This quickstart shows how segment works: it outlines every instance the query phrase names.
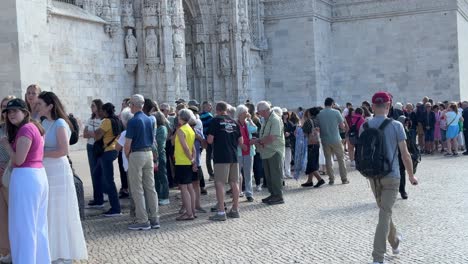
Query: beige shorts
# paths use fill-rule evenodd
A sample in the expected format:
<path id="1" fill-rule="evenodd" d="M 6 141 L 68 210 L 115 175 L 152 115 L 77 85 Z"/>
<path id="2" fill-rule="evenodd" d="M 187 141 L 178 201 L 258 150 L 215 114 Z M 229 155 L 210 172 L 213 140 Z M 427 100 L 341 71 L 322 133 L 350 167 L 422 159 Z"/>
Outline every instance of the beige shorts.
<path id="1" fill-rule="evenodd" d="M 231 183 L 234 182 L 238 182 L 239 178 L 239 164 L 237 163 L 220 163 L 218 164 L 214 164 L 214 178 L 215 182 L 221 182 L 225 183 L 227 182 Z"/>

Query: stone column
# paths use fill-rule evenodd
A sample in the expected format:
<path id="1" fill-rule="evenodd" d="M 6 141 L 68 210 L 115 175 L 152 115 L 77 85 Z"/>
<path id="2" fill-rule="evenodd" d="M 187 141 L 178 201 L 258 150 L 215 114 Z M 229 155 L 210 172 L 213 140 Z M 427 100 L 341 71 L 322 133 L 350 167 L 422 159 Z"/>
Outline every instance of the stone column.
<path id="1" fill-rule="evenodd" d="M 173 0 L 173 17 L 172 21 L 173 31 L 173 36 L 172 36 L 174 48 L 174 88 L 175 98 L 181 97 L 186 98 L 189 96 L 187 86 L 186 72 L 185 43 L 185 25 L 184 12 L 183 7 L 182 0 Z"/>
<path id="2" fill-rule="evenodd" d="M 50 74 L 49 49 L 48 12 L 48 1 L 8 0 L 1 1 L 0 16 L 0 45 L 1 43 L 0 56 L 2 59 L 2 63 L 0 67 L 0 97 L 7 95 L 12 95 L 23 97 L 27 86 L 33 83 L 40 85 L 44 89 L 50 90 L 53 83 Z"/>
<path id="3" fill-rule="evenodd" d="M 170 0 L 161 0 L 161 43 L 162 51 L 161 56 L 162 70 L 163 88 L 164 92 L 163 101 L 172 103 L 176 100 L 174 90 L 174 82 L 172 81 L 174 78 L 173 70 L 174 66 L 173 51 L 172 34 L 171 9 Z"/>

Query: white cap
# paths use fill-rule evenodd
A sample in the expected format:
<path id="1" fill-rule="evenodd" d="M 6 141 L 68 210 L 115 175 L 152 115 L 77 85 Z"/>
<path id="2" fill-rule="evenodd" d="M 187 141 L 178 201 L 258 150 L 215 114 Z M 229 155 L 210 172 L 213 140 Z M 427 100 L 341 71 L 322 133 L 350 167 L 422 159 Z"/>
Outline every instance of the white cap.
<path id="1" fill-rule="evenodd" d="M 289 111 L 285 108 L 282 108 L 282 112 L 285 113 Z"/>

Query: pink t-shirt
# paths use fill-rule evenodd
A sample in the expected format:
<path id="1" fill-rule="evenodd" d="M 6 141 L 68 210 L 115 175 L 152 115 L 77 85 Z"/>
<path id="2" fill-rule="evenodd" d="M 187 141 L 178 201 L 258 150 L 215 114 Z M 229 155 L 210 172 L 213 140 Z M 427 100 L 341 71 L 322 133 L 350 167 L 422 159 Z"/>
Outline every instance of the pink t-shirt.
<path id="1" fill-rule="evenodd" d="M 42 168 L 44 164 L 42 164 L 44 152 L 44 140 L 35 124 L 31 123 L 27 123 L 20 128 L 17 134 L 12 146 L 14 151 L 16 152 L 16 144 L 17 140 L 21 137 L 25 137 L 31 140 L 31 144 L 30 149 L 23 164 L 19 166 L 14 166 L 21 168 Z"/>

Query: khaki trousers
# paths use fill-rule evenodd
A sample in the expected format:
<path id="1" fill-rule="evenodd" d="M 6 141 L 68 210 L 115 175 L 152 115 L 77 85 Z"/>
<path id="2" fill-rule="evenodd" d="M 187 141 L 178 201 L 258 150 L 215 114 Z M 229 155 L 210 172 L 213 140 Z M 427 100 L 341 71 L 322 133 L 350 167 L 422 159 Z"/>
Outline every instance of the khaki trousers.
<path id="1" fill-rule="evenodd" d="M 136 220 L 139 223 L 147 223 L 149 220 L 158 221 L 158 200 L 157 193 L 155 189 L 154 171 L 153 156 L 151 151 L 147 151 L 145 152 L 132 152 L 129 157 L 129 161 L 128 178 L 131 195 L 134 203 Z"/>
<path id="2" fill-rule="evenodd" d="M 380 209 L 379 214 L 379 219 L 376 230 L 372 255 L 375 262 L 384 262 L 384 255 L 386 251 L 386 242 L 387 238 L 393 248 L 397 247 L 399 242 L 397 236 L 397 231 L 392 221 L 392 209 L 397 197 L 399 189 L 400 179 L 392 177 L 385 177 L 381 179 L 369 180 L 370 184 L 376 200 L 377 204 Z"/>
<path id="3" fill-rule="evenodd" d="M 3 187 L 0 187 L 0 255 L 6 255 L 10 254 L 10 245 L 8 227 L 8 190 L 5 186 L 1 186 Z"/>
<path id="4" fill-rule="evenodd" d="M 343 146 L 340 141 L 339 143 L 331 144 L 323 144 L 323 149 L 326 163 L 326 167 L 327 173 L 331 182 L 334 182 L 335 177 L 333 168 L 332 155 L 333 154 L 336 156 L 339 167 L 339 171 L 342 182 L 348 181 L 347 180 L 347 172 L 344 157 L 344 151 Z"/>
<path id="5" fill-rule="evenodd" d="M 272 157 L 267 159 L 263 159 L 263 163 L 265 178 L 267 183 L 268 189 L 271 195 L 277 197 L 282 197 L 282 191 L 283 169 L 283 159 L 279 153 L 275 153 Z"/>

